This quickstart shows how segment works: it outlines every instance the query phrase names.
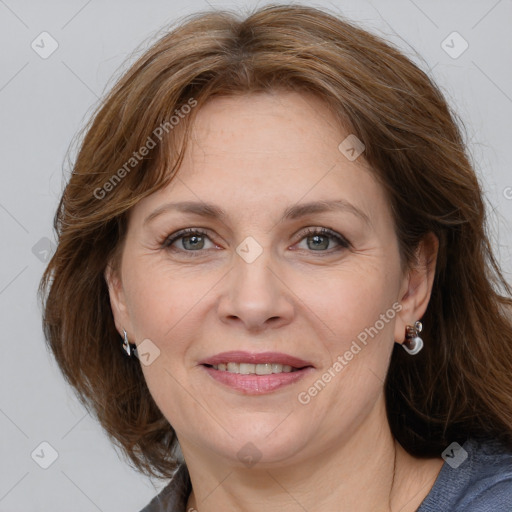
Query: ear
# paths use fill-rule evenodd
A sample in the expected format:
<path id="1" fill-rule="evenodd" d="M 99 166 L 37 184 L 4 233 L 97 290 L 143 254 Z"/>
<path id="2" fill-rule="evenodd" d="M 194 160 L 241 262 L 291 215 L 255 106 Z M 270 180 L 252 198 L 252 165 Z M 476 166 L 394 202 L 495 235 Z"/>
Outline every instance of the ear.
<path id="1" fill-rule="evenodd" d="M 412 325 L 422 318 L 427 308 L 431 295 L 434 279 L 439 243 L 437 236 L 430 231 L 421 241 L 416 252 L 416 264 L 404 274 L 399 296 L 399 300 L 402 308 L 398 314 L 395 326 L 394 338 L 396 342 L 401 343 L 405 341 L 406 325 Z"/>
<path id="2" fill-rule="evenodd" d="M 104 276 L 108 287 L 110 302 L 115 323 L 117 330 L 122 337 L 124 328 L 129 334 L 132 332 L 130 320 L 126 303 L 124 291 L 120 272 L 109 263 L 105 269 Z"/>

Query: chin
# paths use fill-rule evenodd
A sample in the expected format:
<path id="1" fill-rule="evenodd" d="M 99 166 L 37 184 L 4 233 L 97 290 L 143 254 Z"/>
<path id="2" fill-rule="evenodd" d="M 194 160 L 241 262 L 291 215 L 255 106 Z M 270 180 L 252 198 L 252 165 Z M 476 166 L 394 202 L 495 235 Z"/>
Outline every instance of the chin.
<path id="1" fill-rule="evenodd" d="M 227 459 L 228 464 L 242 467 L 263 469 L 295 463 L 305 455 L 305 450 L 312 449 L 312 433 L 299 425 L 292 425 L 281 417 L 275 417 L 275 421 L 262 421 L 260 416 L 254 415 L 255 421 L 250 421 L 250 414 L 244 424 L 238 424 L 236 429 L 230 429 L 232 437 L 222 430 L 222 436 L 216 440 L 211 438 L 202 442 L 208 443 L 208 448 L 223 458 Z"/>

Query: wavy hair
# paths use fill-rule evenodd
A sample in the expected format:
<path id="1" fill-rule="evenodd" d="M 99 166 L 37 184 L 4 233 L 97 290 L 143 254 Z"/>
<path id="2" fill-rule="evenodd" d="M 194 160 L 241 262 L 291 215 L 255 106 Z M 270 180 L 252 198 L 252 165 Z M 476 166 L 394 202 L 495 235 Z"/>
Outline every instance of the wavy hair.
<path id="1" fill-rule="evenodd" d="M 122 249 L 129 211 L 138 201 L 169 183 L 179 167 L 195 115 L 213 97 L 264 91 L 289 90 L 312 93 L 328 106 L 344 128 L 355 134 L 366 146 L 364 157 L 389 196 L 404 270 L 415 264 L 414 252 L 425 235 L 434 233 L 440 242 L 432 295 L 423 319 L 426 348 L 413 359 L 395 345 L 385 386 L 388 417 L 393 435 L 409 453 L 419 456 L 438 456 L 450 442 L 474 436 L 493 436 L 512 446 L 512 291 L 502 274 L 491 247 L 486 226 L 486 212 L 480 184 L 468 156 L 457 120 L 434 82 L 398 49 L 376 36 L 328 12 L 305 6 L 271 5 L 255 11 L 244 17 L 228 11 L 203 12 L 184 19 L 140 56 L 112 88 L 89 121 L 55 217 L 58 245 L 40 283 L 40 296 L 44 304 L 44 331 L 47 343 L 63 373 L 89 411 L 93 411 L 104 429 L 137 469 L 149 475 L 170 478 L 177 466 L 175 433 L 151 397 L 138 362 L 124 356 L 113 318 L 104 273 L 108 262 L 114 262 Z M 141 148 L 149 146 L 149 137 L 155 145 L 145 153 Z M 172 116 L 180 116 L 179 124 L 170 123 Z M 195 106 L 182 115 L 187 104 Z"/>

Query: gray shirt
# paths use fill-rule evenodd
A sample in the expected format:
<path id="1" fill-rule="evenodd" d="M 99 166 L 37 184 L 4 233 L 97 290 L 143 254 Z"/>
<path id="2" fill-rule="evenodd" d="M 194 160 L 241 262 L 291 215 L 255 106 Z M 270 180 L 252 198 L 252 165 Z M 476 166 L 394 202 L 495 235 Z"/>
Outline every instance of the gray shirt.
<path id="1" fill-rule="evenodd" d="M 512 512 L 512 451 L 493 440 L 478 441 L 474 438 L 465 442 L 454 458 L 454 452 L 448 452 L 441 470 L 431 490 L 416 512 Z M 186 512 L 186 504 L 192 488 L 187 468 L 182 464 L 171 481 L 141 512 Z"/>

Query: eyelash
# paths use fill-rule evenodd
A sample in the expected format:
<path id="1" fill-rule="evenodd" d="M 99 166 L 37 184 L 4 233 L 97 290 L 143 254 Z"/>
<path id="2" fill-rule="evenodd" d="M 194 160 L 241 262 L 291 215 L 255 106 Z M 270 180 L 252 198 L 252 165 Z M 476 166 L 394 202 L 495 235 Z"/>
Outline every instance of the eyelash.
<path id="1" fill-rule="evenodd" d="M 162 244 L 162 248 L 166 248 L 171 250 L 175 250 L 186 254 L 191 257 L 198 257 L 205 249 L 200 249 L 195 251 L 182 249 L 174 249 L 171 247 L 173 243 L 181 239 L 195 235 L 204 236 L 209 239 L 208 232 L 200 228 L 188 228 L 179 231 L 166 237 Z M 301 237 L 297 243 L 308 237 L 317 235 L 322 236 L 326 236 L 337 241 L 339 245 L 339 247 L 333 250 L 321 251 L 309 251 L 327 254 L 331 254 L 341 249 L 348 249 L 351 245 L 349 241 L 334 231 L 327 228 L 307 228 L 301 235 Z"/>

